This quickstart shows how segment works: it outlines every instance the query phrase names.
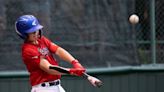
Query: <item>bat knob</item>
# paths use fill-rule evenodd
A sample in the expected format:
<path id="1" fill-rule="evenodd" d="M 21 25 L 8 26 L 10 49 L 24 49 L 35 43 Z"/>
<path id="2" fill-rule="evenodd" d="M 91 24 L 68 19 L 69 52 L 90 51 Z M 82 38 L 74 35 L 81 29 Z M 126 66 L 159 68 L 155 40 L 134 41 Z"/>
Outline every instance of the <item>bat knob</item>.
<path id="1" fill-rule="evenodd" d="M 99 88 L 103 85 L 101 81 L 96 81 L 95 83 L 98 88 L 99 86 Z"/>
<path id="2" fill-rule="evenodd" d="M 94 77 L 90 76 L 89 75 L 88 79 L 93 86 L 97 87 L 101 87 L 102 85 L 102 81 L 101 81 L 98 79 Z"/>

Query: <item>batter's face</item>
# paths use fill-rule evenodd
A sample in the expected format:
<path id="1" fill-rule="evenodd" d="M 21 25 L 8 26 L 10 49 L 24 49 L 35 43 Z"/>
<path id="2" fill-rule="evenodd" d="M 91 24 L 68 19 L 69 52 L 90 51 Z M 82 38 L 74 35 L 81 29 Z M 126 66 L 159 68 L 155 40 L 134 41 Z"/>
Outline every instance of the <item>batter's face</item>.
<path id="1" fill-rule="evenodd" d="M 39 34 L 39 30 L 28 34 L 27 42 L 28 41 L 34 43 L 35 43 L 40 36 Z"/>

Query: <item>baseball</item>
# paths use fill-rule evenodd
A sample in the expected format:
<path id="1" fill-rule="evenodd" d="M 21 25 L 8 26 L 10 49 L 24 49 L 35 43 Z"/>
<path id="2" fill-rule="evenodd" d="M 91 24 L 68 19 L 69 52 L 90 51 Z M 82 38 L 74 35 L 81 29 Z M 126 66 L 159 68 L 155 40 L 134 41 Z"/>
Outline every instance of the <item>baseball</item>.
<path id="1" fill-rule="evenodd" d="M 130 16 L 129 19 L 130 23 L 133 24 L 137 24 L 139 21 L 139 17 L 135 14 L 134 14 Z"/>

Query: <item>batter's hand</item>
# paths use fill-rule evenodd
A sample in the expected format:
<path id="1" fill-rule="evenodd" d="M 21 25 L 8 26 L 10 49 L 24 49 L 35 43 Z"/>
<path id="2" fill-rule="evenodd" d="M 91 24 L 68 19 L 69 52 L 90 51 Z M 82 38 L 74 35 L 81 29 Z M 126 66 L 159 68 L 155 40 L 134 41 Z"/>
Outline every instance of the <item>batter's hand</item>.
<path id="1" fill-rule="evenodd" d="M 69 71 L 69 72 L 71 75 L 82 76 L 84 74 L 85 70 L 86 69 L 81 69 L 71 68 Z"/>

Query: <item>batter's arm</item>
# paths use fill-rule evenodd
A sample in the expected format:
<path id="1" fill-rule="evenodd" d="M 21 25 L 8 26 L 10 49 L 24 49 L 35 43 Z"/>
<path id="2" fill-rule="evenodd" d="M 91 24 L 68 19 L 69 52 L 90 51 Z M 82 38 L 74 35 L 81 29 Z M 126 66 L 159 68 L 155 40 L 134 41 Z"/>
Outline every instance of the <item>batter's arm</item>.
<path id="1" fill-rule="evenodd" d="M 83 69 L 85 72 L 85 68 L 81 65 L 79 61 L 74 58 L 71 54 L 64 49 L 60 47 L 59 47 L 56 52 L 56 56 L 57 55 L 62 59 L 65 61 L 66 61 L 72 64 L 73 66 L 73 68 L 79 69 Z"/>
<path id="2" fill-rule="evenodd" d="M 74 60 L 76 59 L 67 51 L 61 47 L 59 47 L 56 51 L 56 55 L 60 57 L 61 59 L 70 63 Z"/>

